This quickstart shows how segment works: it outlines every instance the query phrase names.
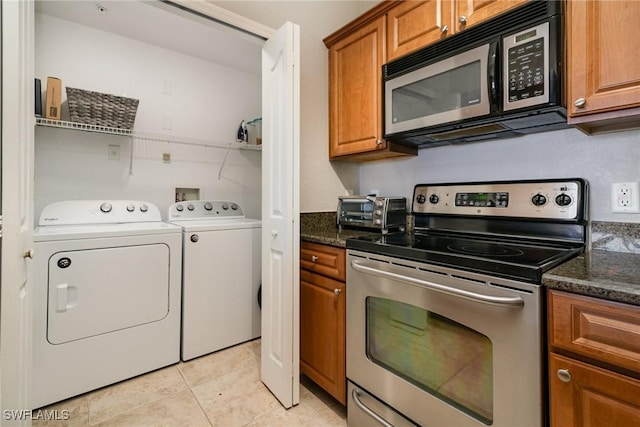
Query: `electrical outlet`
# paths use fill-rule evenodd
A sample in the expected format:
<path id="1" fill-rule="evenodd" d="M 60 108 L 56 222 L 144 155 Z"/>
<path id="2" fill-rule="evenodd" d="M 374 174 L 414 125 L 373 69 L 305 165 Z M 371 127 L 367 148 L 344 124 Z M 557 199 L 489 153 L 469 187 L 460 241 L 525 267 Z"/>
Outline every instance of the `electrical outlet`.
<path id="1" fill-rule="evenodd" d="M 638 213 L 640 212 L 638 195 L 639 197 L 639 189 L 638 182 L 627 182 L 625 183 L 613 183 L 611 187 L 611 211 L 614 213 Z"/>

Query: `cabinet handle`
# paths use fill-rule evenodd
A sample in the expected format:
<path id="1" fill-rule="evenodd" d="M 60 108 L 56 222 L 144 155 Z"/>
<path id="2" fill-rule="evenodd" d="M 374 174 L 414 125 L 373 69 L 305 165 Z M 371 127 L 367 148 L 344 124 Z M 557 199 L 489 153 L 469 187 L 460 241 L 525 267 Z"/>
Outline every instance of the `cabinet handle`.
<path id="1" fill-rule="evenodd" d="M 448 30 L 448 26 L 446 25 L 442 25 L 440 29 L 442 34 L 445 34 Z"/>
<path id="2" fill-rule="evenodd" d="M 383 140 L 381 139 L 377 139 L 376 141 L 376 145 L 379 146 L 381 146 L 383 144 Z"/>
<path id="3" fill-rule="evenodd" d="M 459 17 L 459 23 L 463 25 L 467 23 L 467 19 L 466 16 L 463 15 Z"/>
<path id="4" fill-rule="evenodd" d="M 334 290 L 334 294 L 337 296 L 341 294 L 342 292 L 342 290 L 338 288 L 335 288 Z"/>
<path id="5" fill-rule="evenodd" d="M 582 98 L 579 98 L 574 101 L 574 105 L 579 108 L 583 108 L 586 104 L 586 99 Z"/>
<path id="6" fill-rule="evenodd" d="M 316 262 L 318 259 L 318 257 L 314 255 L 312 255 L 311 260 L 312 262 Z"/>
<path id="7" fill-rule="evenodd" d="M 571 382 L 572 378 L 571 374 L 570 374 L 569 370 L 565 369 L 560 369 L 557 371 L 557 375 L 559 379 L 563 382 L 567 383 Z"/>

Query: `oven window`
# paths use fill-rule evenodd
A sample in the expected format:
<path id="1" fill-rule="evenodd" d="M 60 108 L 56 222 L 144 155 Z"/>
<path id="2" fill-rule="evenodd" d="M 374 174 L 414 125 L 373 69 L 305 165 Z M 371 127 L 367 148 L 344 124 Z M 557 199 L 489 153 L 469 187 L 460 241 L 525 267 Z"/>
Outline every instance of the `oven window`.
<path id="1" fill-rule="evenodd" d="M 367 355 L 370 360 L 436 397 L 452 405 L 487 425 L 491 424 L 493 419 L 493 399 L 492 344 L 488 337 L 452 320 L 415 306 L 384 298 L 367 297 L 366 302 Z"/>
<path id="2" fill-rule="evenodd" d="M 481 103 L 481 64 L 479 60 L 414 82 L 392 90 L 392 121 L 396 123 L 437 114 L 475 105 Z"/>

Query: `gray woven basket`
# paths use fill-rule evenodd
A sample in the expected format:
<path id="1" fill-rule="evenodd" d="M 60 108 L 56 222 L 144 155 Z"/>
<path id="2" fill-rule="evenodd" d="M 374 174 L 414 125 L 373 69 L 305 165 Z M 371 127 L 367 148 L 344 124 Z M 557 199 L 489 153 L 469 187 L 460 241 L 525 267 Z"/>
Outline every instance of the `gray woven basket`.
<path id="1" fill-rule="evenodd" d="M 76 88 L 66 87 L 66 91 L 71 121 L 85 124 L 124 129 L 132 129 L 135 119 L 139 100 L 135 99 L 79 89 Z"/>

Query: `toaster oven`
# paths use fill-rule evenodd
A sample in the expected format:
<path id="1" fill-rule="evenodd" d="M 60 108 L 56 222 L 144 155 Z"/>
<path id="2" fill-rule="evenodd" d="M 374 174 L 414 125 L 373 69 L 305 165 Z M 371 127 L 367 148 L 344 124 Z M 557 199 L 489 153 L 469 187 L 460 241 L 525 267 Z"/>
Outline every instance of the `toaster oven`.
<path id="1" fill-rule="evenodd" d="M 380 230 L 383 234 L 387 233 L 389 229 L 398 229 L 404 232 L 406 225 L 406 197 L 358 196 L 340 196 L 338 201 L 337 212 L 337 224 L 339 228 L 345 227 L 351 227 L 373 229 Z"/>

